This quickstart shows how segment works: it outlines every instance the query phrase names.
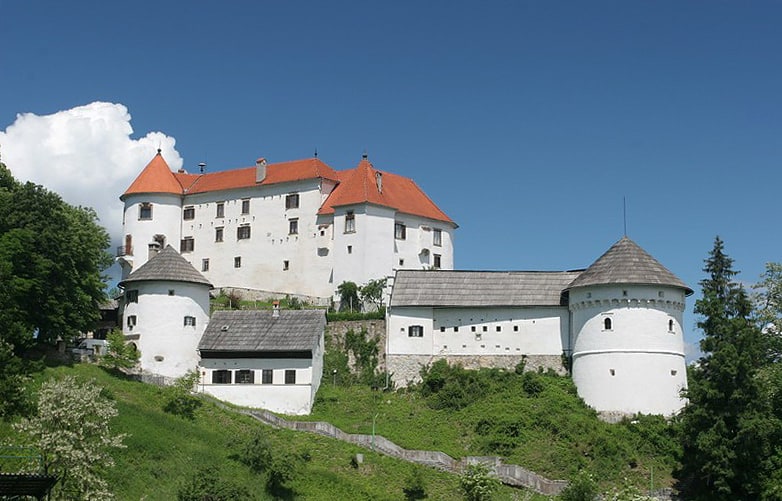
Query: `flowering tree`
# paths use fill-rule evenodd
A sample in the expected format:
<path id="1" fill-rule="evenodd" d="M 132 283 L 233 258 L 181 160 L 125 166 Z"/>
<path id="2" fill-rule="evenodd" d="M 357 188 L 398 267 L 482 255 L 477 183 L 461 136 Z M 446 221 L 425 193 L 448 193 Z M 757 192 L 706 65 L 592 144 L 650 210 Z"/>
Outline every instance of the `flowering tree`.
<path id="1" fill-rule="evenodd" d="M 39 393 L 36 416 L 24 419 L 15 425 L 17 430 L 27 434 L 41 453 L 46 474 L 57 476 L 59 480 L 52 492 L 53 499 L 105 500 L 114 498 L 107 483 L 101 476 L 102 470 L 115 464 L 110 453 L 112 448 L 124 447 L 122 441 L 125 435 L 113 435 L 109 427 L 109 421 L 118 414 L 115 403 L 101 394 L 102 388 L 91 382 L 81 383 L 71 375 L 59 380 L 51 379 L 43 384 Z"/>

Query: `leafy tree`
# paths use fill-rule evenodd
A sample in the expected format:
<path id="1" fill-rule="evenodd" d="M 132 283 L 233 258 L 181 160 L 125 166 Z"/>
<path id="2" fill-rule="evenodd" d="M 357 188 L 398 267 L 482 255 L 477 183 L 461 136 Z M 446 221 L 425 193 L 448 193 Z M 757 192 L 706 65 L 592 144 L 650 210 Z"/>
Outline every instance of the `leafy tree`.
<path id="1" fill-rule="evenodd" d="M 230 501 L 252 499 L 250 492 L 244 487 L 239 485 L 222 475 L 212 466 L 201 466 L 181 485 L 177 493 L 177 497 L 178 501 Z"/>
<path id="2" fill-rule="evenodd" d="M 47 474 L 56 475 L 59 479 L 52 492 L 54 499 L 104 500 L 114 498 L 107 483 L 102 477 L 103 469 L 114 465 L 110 449 L 123 447 L 123 434 L 115 435 L 110 430 L 109 421 L 118 414 L 115 402 L 102 395 L 102 389 L 93 382 L 81 383 L 74 377 L 69 376 L 59 380 L 51 379 L 43 383 L 39 393 L 36 414 L 14 425 L 15 429 L 27 435 L 43 456 L 43 466 Z"/>
<path id="3" fill-rule="evenodd" d="M 262 473 L 268 469 L 272 462 L 272 444 L 266 432 L 261 428 L 256 428 L 250 437 L 238 444 L 239 452 L 233 457 L 251 469 L 255 473 Z"/>
<path id="4" fill-rule="evenodd" d="M 383 305 L 383 294 L 386 287 L 387 279 L 383 278 L 384 279 L 375 279 L 371 280 L 364 285 L 359 290 L 362 302 L 373 304 L 379 310 Z"/>
<path id="5" fill-rule="evenodd" d="M 337 287 L 337 292 L 340 296 L 340 311 L 361 311 L 361 304 L 359 298 L 359 288 L 354 282 L 348 281 L 344 281 Z"/>
<path id="6" fill-rule="evenodd" d="M 687 395 L 689 402 L 681 416 L 683 451 L 680 468 L 675 472 L 680 490 L 686 499 L 708 500 L 759 499 L 763 481 L 767 477 L 776 424 L 761 390 L 758 374 L 758 363 L 763 360 L 764 350 L 760 331 L 751 319 L 751 304 L 743 287 L 734 280 L 737 272 L 732 269 L 733 260 L 725 254 L 723 241 L 717 237 L 704 268 L 708 278 L 701 281 L 702 297 L 696 302 L 695 311 L 701 317 L 697 325 L 704 332 L 700 345 L 703 355 L 690 373 Z"/>
<path id="7" fill-rule="evenodd" d="M 29 408 L 29 400 L 24 386 L 27 379 L 23 361 L 18 357 L 14 356 L 12 346 L 4 341 L 0 340 L 0 418 L 6 418 L 19 413 L 23 413 Z"/>
<path id="8" fill-rule="evenodd" d="M 752 297 L 754 305 L 756 318 L 759 326 L 763 332 L 766 343 L 767 355 L 770 362 L 782 360 L 782 263 L 767 263 L 760 282 L 754 286 L 755 292 Z"/>
<path id="9" fill-rule="evenodd" d="M 126 342 L 124 336 L 121 331 L 114 329 L 107 336 L 107 345 L 106 354 L 101 359 L 101 364 L 112 369 L 129 369 L 135 367 L 138 362 L 140 354 L 134 345 Z"/>
<path id="10" fill-rule="evenodd" d="M 193 395 L 192 392 L 199 379 L 199 375 L 197 370 L 192 370 L 175 381 L 173 385 L 168 388 L 169 396 L 163 409 L 166 412 L 191 420 L 195 419 L 195 411 L 202 406 L 202 401 Z"/>
<path id="11" fill-rule="evenodd" d="M 481 463 L 477 463 L 468 465 L 460 476 L 460 486 L 466 500 L 471 501 L 487 501 L 493 499 L 495 493 L 499 487 L 499 481 L 492 475 L 488 466 Z"/>

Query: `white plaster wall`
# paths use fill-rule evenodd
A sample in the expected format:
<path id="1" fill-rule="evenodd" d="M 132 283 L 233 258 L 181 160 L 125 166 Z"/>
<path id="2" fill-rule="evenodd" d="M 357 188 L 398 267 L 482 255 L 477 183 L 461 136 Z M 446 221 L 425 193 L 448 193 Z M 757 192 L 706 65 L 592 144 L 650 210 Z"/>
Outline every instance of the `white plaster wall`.
<path id="1" fill-rule="evenodd" d="M 315 179 L 215 193 L 196 194 L 186 197 L 183 206 L 193 206 L 196 211 L 194 220 L 183 221 L 182 235 L 195 237 L 194 251 L 182 254 L 200 272 L 203 268 L 203 258 L 209 258 L 209 270 L 201 272 L 217 287 L 235 287 L 330 298 L 332 291 L 330 283 L 332 265 L 330 221 L 316 215 L 325 194 L 321 192 L 319 181 Z M 299 208 L 285 209 L 286 195 L 299 194 Z M 238 240 L 237 228 L 248 223 L 252 231 L 250 238 Z M 298 234 L 289 234 L 289 221 L 294 218 L 298 219 Z M 241 214 L 242 199 L 250 198 L 250 214 Z M 217 202 L 225 203 L 224 218 L 216 218 Z M 215 242 L 216 227 L 223 227 L 223 242 Z M 241 257 L 241 268 L 235 268 L 234 257 Z M 288 261 L 288 270 L 284 269 L 284 261 Z"/>
<path id="2" fill-rule="evenodd" d="M 599 286 L 579 288 L 570 292 L 570 306 L 573 324 L 573 378 L 579 393 L 587 404 L 600 411 L 624 412 L 631 413 L 639 412 L 669 415 L 676 413 L 683 407 L 685 401 L 678 397 L 680 389 L 686 386 L 686 374 L 683 338 L 681 327 L 685 296 L 683 290 L 674 287 L 625 285 Z M 606 317 L 611 319 L 612 329 L 604 329 Z M 672 319 L 673 329 L 668 328 Z"/>
<path id="3" fill-rule="evenodd" d="M 128 274 L 148 261 L 149 253 L 148 245 L 154 241 L 153 237 L 157 234 L 162 234 L 166 237 L 165 245 L 171 244 L 175 249 L 179 250 L 181 235 L 181 218 L 182 196 L 167 194 L 135 194 L 126 196 L 124 206 L 122 247 L 125 243 L 125 235 L 132 235 L 133 256 L 126 256 L 125 261 L 132 264 L 132 268 L 123 265 L 123 278 L 126 278 Z M 139 220 L 139 211 L 141 203 L 152 203 L 152 220 Z"/>
<path id="4" fill-rule="evenodd" d="M 179 282 L 164 282 L 150 281 L 129 283 L 125 290 L 138 290 L 138 302 L 125 304 L 123 319 L 123 333 L 127 336 L 138 336 L 138 339 L 131 339 L 136 345 L 140 353 L 140 364 L 143 371 L 173 378 L 181 377 L 198 366 L 197 347 L 209 319 L 209 286 Z M 196 318 L 196 326 L 184 326 L 184 316 L 192 316 Z M 128 327 L 127 317 L 136 314 L 137 324 L 132 329 Z M 169 295 L 169 290 L 173 290 L 175 295 Z"/>
<path id="5" fill-rule="evenodd" d="M 310 414 L 314 396 L 320 381 L 320 374 L 315 374 L 315 365 L 312 359 L 208 359 L 201 359 L 199 390 L 222 400 L 241 406 L 266 409 L 275 412 L 296 415 Z M 255 371 L 253 384 L 212 384 L 212 370 L 235 370 L 249 369 Z M 285 370 L 296 369 L 296 385 L 284 384 Z M 273 369 L 273 384 L 262 384 L 262 369 Z M 322 369 L 322 351 L 318 363 Z M 231 380 L 235 381 L 235 373 Z"/>
<path id="6" fill-rule="evenodd" d="M 561 355 L 569 337 L 569 314 L 566 307 L 508 308 L 442 308 L 394 307 L 389 310 L 388 331 L 389 354 L 444 355 Z M 424 325 L 424 334 L 422 338 L 408 336 L 409 325 Z"/>
<path id="7" fill-rule="evenodd" d="M 373 279 L 386 278 L 391 272 L 391 263 L 393 259 L 394 221 L 394 209 L 363 204 L 336 208 L 334 220 L 334 277 L 332 291 L 337 300 L 336 289 L 343 281 L 351 281 L 361 286 Z M 355 213 L 355 233 L 345 233 L 345 213 L 351 210 Z"/>

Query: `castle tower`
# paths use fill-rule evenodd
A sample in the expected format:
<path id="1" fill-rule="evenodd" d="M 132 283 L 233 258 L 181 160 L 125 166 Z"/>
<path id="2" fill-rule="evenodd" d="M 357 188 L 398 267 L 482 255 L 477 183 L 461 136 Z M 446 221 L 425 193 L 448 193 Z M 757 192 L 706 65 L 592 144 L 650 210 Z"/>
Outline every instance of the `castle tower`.
<path id="1" fill-rule="evenodd" d="M 183 258 L 170 244 L 118 284 L 124 289 L 123 308 L 123 332 L 126 340 L 135 344 L 140 353 L 140 364 L 143 372 L 177 379 L 198 366 L 197 346 L 209 320 L 209 291 L 213 286 Z"/>
<path id="2" fill-rule="evenodd" d="M 673 415 L 686 404 L 679 391 L 687 386 L 683 336 L 681 325 L 686 296 L 692 294 L 692 290 L 633 241 L 624 236 L 568 286 L 571 321 L 572 373 L 579 394 L 587 404 L 600 412 L 618 414 L 634 413 Z"/>
<path id="3" fill-rule="evenodd" d="M 120 198 L 124 202 L 123 223 L 123 243 L 117 251 L 118 260 L 122 268 L 122 278 L 127 277 L 131 271 L 138 268 L 169 244 L 178 245 L 181 237 L 182 205 L 183 189 L 159 151 Z"/>

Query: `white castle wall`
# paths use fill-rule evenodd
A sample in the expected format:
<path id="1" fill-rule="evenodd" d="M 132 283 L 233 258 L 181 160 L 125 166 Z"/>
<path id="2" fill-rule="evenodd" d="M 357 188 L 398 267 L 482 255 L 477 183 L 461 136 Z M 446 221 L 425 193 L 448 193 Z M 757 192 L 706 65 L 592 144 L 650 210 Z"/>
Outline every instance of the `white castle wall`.
<path id="1" fill-rule="evenodd" d="M 197 346 L 209 320 L 209 289 L 206 285 L 177 282 L 144 281 L 127 283 L 126 291 L 138 290 L 138 301 L 125 304 L 123 319 L 123 334 L 136 345 L 140 353 L 140 364 L 143 371 L 172 378 L 181 377 L 198 366 Z M 184 316 L 193 316 L 196 320 L 196 326 L 184 326 Z M 128 324 L 128 316 L 136 316 L 136 325 L 131 328 Z"/>
<path id="2" fill-rule="evenodd" d="M 123 217 L 123 238 L 122 245 L 125 246 L 125 235 L 132 235 L 132 255 L 125 256 L 125 260 L 132 265 L 132 269 L 136 269 L 148 261 L 149 257 L 149 244 L 155 242 L 155 235 L 163 235 L 165 239 L 164 246 L 169 244 L 178 249 L 181 236 L 182 196 L 167 194 L 134 194 L 126 196 Z M 141 203 L 152 203 L 152 218 L 143 220 L 139 218 Z M 126 264 L 123 268 L 123 279 L 133 270 Z"/>
<path id="3" fill-rule="evenodd" d="M 683 338 L 681 326 L 685 297 L 684 290 L 675 287 L 626 285 L 596 286 L 571 289 L 569 302 L 572 315 L 573 329 L 572 374 L 580 396 L 593 408 L 602 411 L 672 415 L 681 409 L 685 402 L 678 393 L 687 384 Z M 606 329 L 606 319 L 610 319 L 611 329 Z"/>

